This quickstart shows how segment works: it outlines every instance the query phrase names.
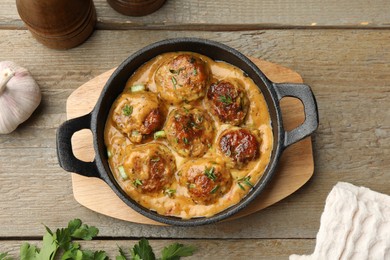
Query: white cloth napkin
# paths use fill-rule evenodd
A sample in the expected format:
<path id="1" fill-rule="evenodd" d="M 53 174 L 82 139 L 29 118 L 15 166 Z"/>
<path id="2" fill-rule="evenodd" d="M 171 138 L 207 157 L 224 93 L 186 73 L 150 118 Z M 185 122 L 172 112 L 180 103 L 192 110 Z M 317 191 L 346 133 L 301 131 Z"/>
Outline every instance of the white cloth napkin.
<path id="1" fill-rule="evenodd" d="M 316 246 L 313 254 L 304 256 L 292 255 L 288 259 L 293 260 L 353 260 L 357 259 L 390 260 L 390 196 L 376 192 L 364 187 L 357 187 L 349 183 L 339 182 L 332 190 L 327 197 L 324 211 L 321 217 L 321 222 L 319 231 L 316 237 Z"/>

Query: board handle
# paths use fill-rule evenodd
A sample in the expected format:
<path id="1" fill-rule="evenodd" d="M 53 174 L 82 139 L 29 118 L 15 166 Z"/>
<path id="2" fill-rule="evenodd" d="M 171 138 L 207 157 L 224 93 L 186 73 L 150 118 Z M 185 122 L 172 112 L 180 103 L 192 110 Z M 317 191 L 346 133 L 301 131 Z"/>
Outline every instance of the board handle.
<path id="1" fill-rule="evenodd" d="M 90 129 L 91 123 L 91 116 L 92 115 L 88 114 L 83 116 L 69 120 L 65 122 L 58 128 L 57 133 L 57 156 L 59 161 L 59 165 L 65 170 L 69 172 L 73 172 L 88 177 L 99 177 L 98 172 L 95 161 L 91 162 L 85 162 L 80 160 L 75 157 L 72 148 L 71 139 L 74 133 L 83 129 Z"/>
<path id="2" fill-rule="evenodd" d="M 299 141 L 313 133 L 317 129 L 319 124 L 318 111 L 316 100 L 313 93 L 311 89 L 308 85 L 303 84 L 287 83 L 273 83 L 279 101 L 284 97 L 291 97 L 298 98 L 302 103 L 304 107 L 305 119 L 303 123 L 294 129 L 290 131 L 285 131 L 284 138 L 284 147 L 287 147 L 292 144 Z"/>

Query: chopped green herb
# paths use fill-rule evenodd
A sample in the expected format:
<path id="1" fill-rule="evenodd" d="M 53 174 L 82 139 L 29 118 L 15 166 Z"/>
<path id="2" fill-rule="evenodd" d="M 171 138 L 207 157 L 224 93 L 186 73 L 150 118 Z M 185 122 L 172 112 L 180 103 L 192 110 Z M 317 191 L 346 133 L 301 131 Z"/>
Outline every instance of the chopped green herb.
<path id="1" fill-rule="evenodd" d="M 197 186 L 193 183 L 192 183 L 188 185 L 189 189 L 190 187 L 191 189 L 196 187 Z"/>
<path id="2" fill-rule="evenodd" d="M 243 190 L 245 191 L 245 189 L 241 183 L 239 182 L 237 182 L 238 186 Z"/>
<path id="3" fill-rule="evenodd" d="M 176 190 L 174 189 L 165 189 L 164 191 L 165 195 L 169 196 L 167 197 L 172 197 L 176 192 Z"/>
<path id="4" fill-rule="evenodd" d="M 123 180 L 127 180 L 128 178 L 128 176 L 123 166 L 119 166 L 118 169 L 119 172 L 121 177 Z"/>
<path id="5" fill-rule="evenodd" d="M 215 181 L 217 177 L 216 177 L 215 173 L 215 169 L 213 166 L 209 168 L 206 167 L 204 173 L 208 178 L 214 181 Z"/>
<path id="6" fill-rule="evenodd" d="M 124 108 L 122 110 L 124 116 L 130 116 L 133 112 L 133 107 L 126 104 Z"/>
<path id="7" fill-rule="evenodd" d="M 198 73 L 196 68 L 194 68 L 193 71 L 193 75 L 195 75 L 195 77 Z"/>
<path id="8" fill-rule="evenodd" d="M 154 133 L 154 139 L 165 138 L 166 136 L 166 134 L 164 130 L 160 130 L 162 131 L 158 131 Z"/>
<path id="9" fill-rule="evenodd" d="M 133 181 L 133 185 L 137 188 L 138 186 L 142 186 L 143 185 L 142 180 L 137 179 Z"/>
<path id="10" fill-rule="evenodd" d="M 173 84 L 174 89 L 176 89 L 177 81 L 175 77 L 173 76 L 172 75 L 171 80 Z"/>
<path id="11" fill-rule="evenodd" d="M 159 162 L 160 161 L 160 157 L 155 157 L 150 160 L 152 162 Z"/>
<path id="12" fill-rule="evenodd" d="M 185 137 L 183 137 L 183 141 L 185 144 L 189 144 L 189 140 Z"/>
<path id="13" fill-rule="evenodd" d="M 220 95 L 219 98 L 220 101 L 226 105 L 229 105 L 233 103 L 232 98 L 228 95 Z"/>
<path id="14" fill-rule="evenodd" d="M 216 193 L 220 186 L 218 185 L 217 185 L 209 192 L 212 194 Z"/>
<path id="15" fill-rule="evenodd" d="M 144 91 L 146 89 L 144 85 L 142 84 L 139 84 L 131 86 L 131 92 L 135 92 Z"/>
<path id="16" fill-rule="evenodd" d="M 245 190 L 245 189 L 242 184 L 244 184 L 250 187 L 251 188 L 253 188 L 253 184 L 250 182 L 251 176 L 247 176 L 242 178 L 241 178 L 237 180 L 237 183 L 241 189 Z"/>

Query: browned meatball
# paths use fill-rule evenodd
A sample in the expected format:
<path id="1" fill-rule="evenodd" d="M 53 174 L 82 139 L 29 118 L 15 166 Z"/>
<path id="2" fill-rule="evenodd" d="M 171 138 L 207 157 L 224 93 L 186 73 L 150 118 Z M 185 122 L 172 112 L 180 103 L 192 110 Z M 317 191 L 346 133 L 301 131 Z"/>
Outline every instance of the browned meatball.
<path id="1" fill-rule="evenodd" d="M 207 86 L 209 82 L 209 70 L 206 63 L 199 58 L 191 54 L 180 54 L 162 64 L 158 69 L 155 75 L 155 80 L 157 87 L 157 89 L 162 99 L 172 104 L 177 104 L 183 102 L 183 101 L 188 102 L 196 100 L 202 97 L 204 97 Z"/>
<path id="2" fill-rule="evenodd" d="M 112 114 L 112 118 L 118 130 L 128 136 L 133 143 L 140 143 L 145 135 L 148 135 L 161 128 L 164 122 L 164 116 L 157 95 L 153 93 L 145 91 L 141 91 L 139 92 L 122 94 L 113 104 L 114 110 Z"/>
<path id="3" fill-rule="evenodd" d="M 203 204 L 212 204 L 229 191 L 232 185 L 232 177 L 228 169 L 223 165 L 212 162 L 206 159 L 190 160 L 183 165 L 179 172 L 179 181 L 181 185 L 187 187 L 189 195 L 196 203 Z"/>
<path id="4" fill-rule="evenodd" d="M 238 166 L 242 166 L 248 162 L 255 159 L 259 156 L 259 142 L 254 135 L 249 130 L 241 128 L 230 130 L 224 131 L 221 135 L 218 142 L 219 148 L 224 155 L 232 159 L 234 163 Z"/>
<path id="5" fill-rule="evenodd" d="M 159 192 L 164 191 L 165 188 L 169 187 L 172 182 L 173 175 L 176 170 L 176 165 L 175 158 L 166 146 L 159 144 L 148 144 L 135 147 L 129 147 L 126 151 L 127 154 L 123 166 L 125 173 L 135 187 L 143 192 Z"/>
<path id="6" fill-rule="evenodd" d="M 198 157 L 204 155 L 212 144 L 214 136 L 214 129 L 210 118 L 206 112 L 196 108 L 189 108 L 184 107 L 173 110 L 169 115 L 166 124 L 164 128 L 166 133 L 167 139 L 172 148 L 179 154 L 184 157 Z"/>
<path id="7" fill-rule="evenodd" d="M 230 124 L 235 125 L 240 125 L 244 120 L 248 111 L 249 103 L 245 90 L 236 82 L 233 80 L 228 81 L 224 80 L 211 85 L 207 93 L 207 102 L 211 105 L 212 111 L 219 119 L 221 122 Z"/>

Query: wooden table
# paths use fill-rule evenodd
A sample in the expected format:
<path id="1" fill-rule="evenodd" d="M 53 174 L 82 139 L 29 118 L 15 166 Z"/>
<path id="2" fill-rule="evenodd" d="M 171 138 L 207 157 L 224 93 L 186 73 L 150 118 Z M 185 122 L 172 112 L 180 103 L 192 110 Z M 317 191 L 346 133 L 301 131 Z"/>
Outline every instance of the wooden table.
<path id="1" fill-rule="evenodd" d="M 42 103 L 30 119 L 10 135 L 0 135 L 0 252 L 8 251 L 15 257 L 23 240 L 38 244 L 45 231 L 42 223 L 52 228 L 63 227 L 73 218 L 80 218 L 86 223 L 100 228 L 99 239 L 87 243 L 89 248 L 106 249 L 113 259 L 117 250 L 116 244 L 129 247 L 141 237 L 146 237 L 157 250 L 174 241 L 196 245 L 199 249 L 192 259 L 286 259 L 291 253 L 304 254 L 313 251 L 326 196 L 339 180 L 362 186 L 390 195 L 390 114 L 389 110 L 390 90 L 390 2 L 386 0 L 367 1 L 331 0 L 314 2 L 309 0 L 293 1 L 221 0 L 211 1 L 189 0 L 170 0 L 158 11 L 151 15 L 137 18 L 120 15 L 110 8 L 105 0 L 95 0 L 98 18 L 97 30 L 82 46 L 66 51 L 51 50 L 35 41 L 18 16 L 14 0 L 1 0 L 0 5 L 0 60 L 12 60 L 28 68 L 41 87 L 43 95 Z M 312 88 L 318 101 L 320 125 L 313 138 L 315 169 L 314 177 L 297 192 L 273 206 L 247 217 L 229 222 L 193 228 L 149 226 L 121 221 L 95 213 L 78 204 L 73 198 L 70 175 L 59 167 L 56 154 L 56 129 L 66 118 L 65 104 L 68 96 L 83 83 L 116 66 L 133 52 L 146 45 L 162 39 L 183 36 L 193 36 L 219 41 L 237 49 L 247 55 L 278 63 L 297 71 Z"/>

